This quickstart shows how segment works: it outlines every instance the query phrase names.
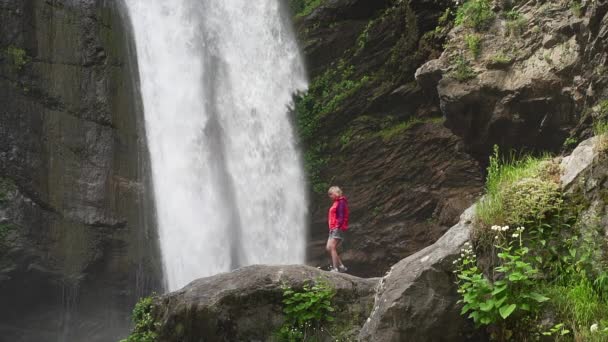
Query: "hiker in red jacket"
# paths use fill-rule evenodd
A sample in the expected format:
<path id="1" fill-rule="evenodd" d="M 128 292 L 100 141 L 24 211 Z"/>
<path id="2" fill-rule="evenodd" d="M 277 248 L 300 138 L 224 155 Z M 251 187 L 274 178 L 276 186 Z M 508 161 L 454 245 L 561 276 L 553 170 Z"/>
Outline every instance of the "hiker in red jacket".
<path id="1" fill-rule="evenodd" d="M 341 189 L 336 186 L 329 187 L 328 194 L 333 201 L 333 203 L 329 210 L 328 215 L 329 235 L 326 247 L 326 249 L 331 258 L 332 262 L 331 272 L 346 272 L 347 268 L 342 263 L 337 251 L 338 247 L 344 238 L 344 233 L 348 228 L 349 211 L 346 197 L 343 194 Z"/>

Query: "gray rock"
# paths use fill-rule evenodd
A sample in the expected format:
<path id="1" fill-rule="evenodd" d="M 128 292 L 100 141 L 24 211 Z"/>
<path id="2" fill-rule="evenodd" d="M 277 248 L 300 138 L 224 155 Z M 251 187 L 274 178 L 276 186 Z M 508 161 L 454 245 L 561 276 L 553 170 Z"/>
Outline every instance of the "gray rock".
<path id="1" fill-rule="evenodd" d="M 463 213 L 458 224 L 454 226 L 434 244 L 404 259 L 392 267 L 388 274 L 382 279 L 372 313 L 358 336 L 361 341 L 448 341 L 479 340 L 472 328 L 472 323 L 460 315 L 459 308 L 456 303 L 459 298 L 453 274 L 453 261 L 457 259 L 463 246 L 469 239 L 469 232 L 474 212 L 474 205 Z"/>
<path id="2" fill-rule="evenodd" d="M 326 279 L 337 291 L 334 299 L 336 311 L 335 321 L 343 328 L 357 332 L 369 314 L 373 302 L 374 290 L 379 278 L 363 279 L 344 274 L 325 272 L 313 267 L 297 265 L 285 266 L 274 266 L 256 265 L 243 268 L 230 272 L 196 280 L 180 290 L 163 296 L 155 302 L 154 314 L 160 323 L 160 339 L 165 342 L 226 341 L 267 341 L 283 323 L 282 284 L 287 284 L 293 288 L 300 288 L 306 282 L 320 278 Z"/>
<path id="3" fill-rule="evenodd" d="M 585 170 L 590 167 L 598 155 L 599 151 L 598 146 L 597 146 L 601 139 L 600 137 L 593 137 L 584 141 L 577 146 L 570 155 L 563 158 L 561 162 L 562 173 L 561 177 L 562 187 L 568 189 L 574 180 Z"/>

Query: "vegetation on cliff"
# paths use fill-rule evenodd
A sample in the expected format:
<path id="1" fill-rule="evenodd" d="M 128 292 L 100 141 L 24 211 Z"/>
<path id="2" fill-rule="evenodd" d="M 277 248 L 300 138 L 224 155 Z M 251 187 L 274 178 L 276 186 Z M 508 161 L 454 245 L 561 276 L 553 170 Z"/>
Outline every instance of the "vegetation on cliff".
<path id="1" fill-rule="evenodd" d="M 492 339 L 497 341 L 520 340 L 550 336 L 556 340 L 570 340 L 601 341 L 608 338 L 608 258 L 604 251 L 608 248 L 599 216 L 589 215 L 590 202 L 582 195 L 565 194 L 560 186 L 560 167 L 547 157 L 541 158 L 525 157 L 507 161 L 501 159 L 496 151 L 490 159 L 485 196 L 478 204 L 472 244 L 463 250 L 460 258 L 456 261 L 459 291 L 462 296 L 462 314 L 474 320 L 478 327 L 484 326 Z"/>

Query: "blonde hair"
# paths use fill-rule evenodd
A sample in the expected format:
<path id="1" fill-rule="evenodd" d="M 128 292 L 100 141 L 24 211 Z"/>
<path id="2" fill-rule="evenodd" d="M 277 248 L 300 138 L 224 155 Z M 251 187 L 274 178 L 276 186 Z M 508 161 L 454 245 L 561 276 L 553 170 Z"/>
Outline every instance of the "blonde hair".
<path id="1" fill-rule="evenodd" d="M 328 195 L 333 193 L 334 194 L 339 195 L 337 196 L 342 196 L 343 194 L 342 190 L 337 186 L 331 186 L 328 190 Z"/>

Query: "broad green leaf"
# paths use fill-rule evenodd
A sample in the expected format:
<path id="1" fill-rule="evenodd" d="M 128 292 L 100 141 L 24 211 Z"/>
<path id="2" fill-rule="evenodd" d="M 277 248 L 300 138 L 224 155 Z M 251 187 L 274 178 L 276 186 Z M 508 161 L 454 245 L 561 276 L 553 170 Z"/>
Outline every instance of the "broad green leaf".
<path id="1" fill-rule="evenodd" d="M 507 305 L 500 307 L 499 312 L 502 318 L 505 319 L 509 317 L 513 312 L 516 308 L 516 305 L 514 304 L 509 304 L 511 305 Z"/>

